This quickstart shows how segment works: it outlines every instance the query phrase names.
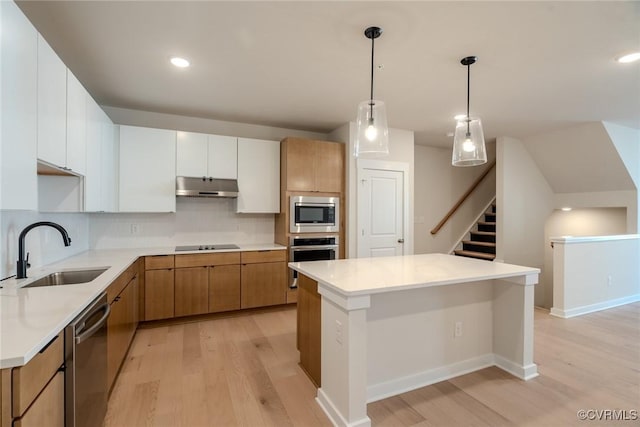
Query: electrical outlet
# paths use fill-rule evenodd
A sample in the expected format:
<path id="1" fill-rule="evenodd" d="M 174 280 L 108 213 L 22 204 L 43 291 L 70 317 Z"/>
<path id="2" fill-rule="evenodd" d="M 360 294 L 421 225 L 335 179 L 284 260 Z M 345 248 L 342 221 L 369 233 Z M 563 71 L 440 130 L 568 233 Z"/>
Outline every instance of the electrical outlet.
<path id="1" fill-rule="evenodd" d="M 133 234 L 138 234 L 139 232 L 139 225 L 137 224 L 131 224 L 130 229 L 130 233 Z"/>
<path id="2" fill-rule="evenodd" d="M 343 333 L 342 324 L 339 320 L 336 320 L 336 336 L 335 338 L 337 343 L 342 344 Z"/>
<path id="3" fill-rule="evenodd" d="M 461 337 L 462 335 L 462 323 L 461 321 L 457 321 L 455 324 L 454 333 L 454 337 Z"/>
<path id="4" fill-rule="evenodd" d="M 612 277 L 610 274 L 608 277 L 608 286 L 612 286 Z"/>

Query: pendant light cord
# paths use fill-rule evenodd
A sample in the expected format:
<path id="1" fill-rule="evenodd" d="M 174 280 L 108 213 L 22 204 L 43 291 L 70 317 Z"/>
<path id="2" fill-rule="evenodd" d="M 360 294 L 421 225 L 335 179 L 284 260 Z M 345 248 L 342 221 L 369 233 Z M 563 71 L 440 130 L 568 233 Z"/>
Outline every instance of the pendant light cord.
<path id="1" fill-rule="evenodd" d="M 471 136 L 470 135 L 470 115 L 469 117 L 470 111 L 470 65 L 472 64 L 467 64 L 467 69 L 468 73 L 467 80 L 467 137 Z"/>
<path id="2" fill-rule="evenodd" d="M 373 117 L 373 99 L 374 89 L 374 45 L 375 37 L 370 38 L 372 42 L 371 55 L 371 74 L 370 95 L 370 102 L 371 120 Z"/>

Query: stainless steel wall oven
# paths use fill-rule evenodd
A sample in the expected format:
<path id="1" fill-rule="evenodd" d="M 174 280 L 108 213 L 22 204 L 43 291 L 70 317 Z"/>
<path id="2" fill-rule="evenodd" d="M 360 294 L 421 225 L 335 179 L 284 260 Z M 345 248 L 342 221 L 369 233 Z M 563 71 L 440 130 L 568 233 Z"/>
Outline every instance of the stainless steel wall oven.
<path id="1" fill-rule="evenodd" d="M 290 236 L 289 261 L 294 262 L 314 261 L 323 260 L 333 260 L 338 258 L 339 248 L 339 240 L 338 236 L 317 236 L 313 237 L 301 236 Z M 297 272 L 290 269 L 290 277 L 289 284 L 290 288 L 297 288 Z"/>

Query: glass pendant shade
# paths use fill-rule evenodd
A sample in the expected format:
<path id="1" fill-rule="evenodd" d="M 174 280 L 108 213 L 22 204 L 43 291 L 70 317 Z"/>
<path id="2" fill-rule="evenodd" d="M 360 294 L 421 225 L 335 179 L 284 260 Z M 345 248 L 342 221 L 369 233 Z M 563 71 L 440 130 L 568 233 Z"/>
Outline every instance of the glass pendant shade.
<path id="1" fill-rule="evenodd" d="M 452 165 L 461 167 L 470 166 L 475 166 L 483 164 L 487 162 L 487 158 L 484 137 L 480 119 L 471 117 L 468 120 L 466 117 L 457 121 L 455 131 L 452 158 Z"/>
<path id="2" fill-rule="evenodd" d="M 385 105 L 383 101 L 373 100 L 367 100 L 360 103 L 358 107 L 356 126 L 356 137 L 354 149 L 354 156 L 358 157 L 360 154 L 383 155 L 387 155 L 389 151 L 388 130 Z"/>

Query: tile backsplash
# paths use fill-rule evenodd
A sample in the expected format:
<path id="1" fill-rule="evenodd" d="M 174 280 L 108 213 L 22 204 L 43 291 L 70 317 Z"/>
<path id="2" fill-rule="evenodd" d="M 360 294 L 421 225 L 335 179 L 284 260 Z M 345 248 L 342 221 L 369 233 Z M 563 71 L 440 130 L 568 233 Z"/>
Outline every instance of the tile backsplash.
<path id="1" fill-rule="evenodd" d="M 90 247 L 94 249 L 157 247 L 193 244 L 216 243 L 230 243 L 245 244 L 274 242 L 274 214 L 236 214 L 235 209 L 236 199 L 188 198 L 177 198 L 176 213 L 144 213 L 90 214 Z"/>

